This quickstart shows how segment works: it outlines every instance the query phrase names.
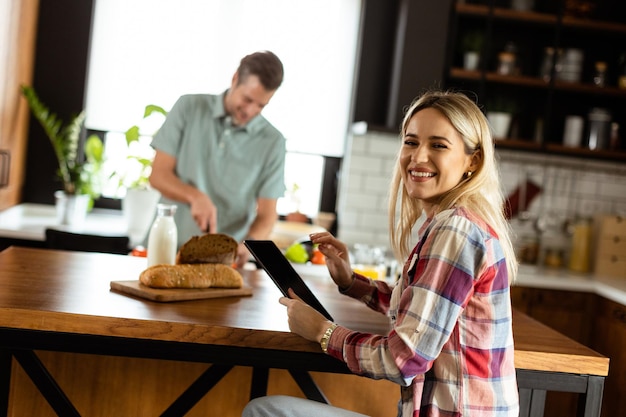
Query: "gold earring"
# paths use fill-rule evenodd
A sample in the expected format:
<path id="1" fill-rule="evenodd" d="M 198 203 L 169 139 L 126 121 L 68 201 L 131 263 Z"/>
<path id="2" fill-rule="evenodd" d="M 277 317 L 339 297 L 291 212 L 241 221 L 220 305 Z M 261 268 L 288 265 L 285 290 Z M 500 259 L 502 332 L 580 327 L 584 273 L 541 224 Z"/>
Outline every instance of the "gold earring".
<path id="1" fill-rule="evenodd" d="M 466 175 L 467 175 L 468 179 L 469 178 L 471 177 L 473 173 L 472 171 L 468 171 Z"/>

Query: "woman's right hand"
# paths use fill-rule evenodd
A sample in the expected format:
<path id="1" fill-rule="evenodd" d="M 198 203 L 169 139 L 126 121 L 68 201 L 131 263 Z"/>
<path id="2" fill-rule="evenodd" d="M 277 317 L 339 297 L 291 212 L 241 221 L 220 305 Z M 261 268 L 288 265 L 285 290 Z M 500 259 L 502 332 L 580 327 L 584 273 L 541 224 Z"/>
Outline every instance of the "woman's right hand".
<path id="1" fill-rule="evenodd" d="M 353 276 L 349 256 L 349 252 L 347 246 L 328 232 L 310 234 L 312 244 L 317 244 L 321 253 L 325 255 L 327 267 L 332 278 L 340 289 L 347 289 L 352 284 Z"/>

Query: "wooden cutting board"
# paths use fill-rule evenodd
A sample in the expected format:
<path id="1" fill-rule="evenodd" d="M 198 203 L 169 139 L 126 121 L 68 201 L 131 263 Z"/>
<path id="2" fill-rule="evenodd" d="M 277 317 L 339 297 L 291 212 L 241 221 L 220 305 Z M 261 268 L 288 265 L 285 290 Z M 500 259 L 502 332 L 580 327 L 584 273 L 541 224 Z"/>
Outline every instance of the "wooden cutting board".
<path id="1" fill-rule="evenodd" d="M 154 301 L 163 302 L 169 302 L 227 297 L 240 296 L 252 296 L 252 287 L 244 287 L 236 289 L 217 288 L 199 289 L 183 289 L 179 288 L 171 289 L 159 289 L 147 287 L 139 282 L 139 280 L 133 280 L 129 281 L 110 281 L 110 288 L 121 293 L 128 294 Z"/>

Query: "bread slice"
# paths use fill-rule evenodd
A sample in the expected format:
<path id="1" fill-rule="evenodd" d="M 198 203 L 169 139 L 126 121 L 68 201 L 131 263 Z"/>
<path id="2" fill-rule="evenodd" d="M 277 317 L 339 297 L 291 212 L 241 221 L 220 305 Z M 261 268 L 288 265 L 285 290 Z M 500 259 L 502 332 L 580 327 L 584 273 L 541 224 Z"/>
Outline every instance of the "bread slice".
<path id="1" fill-rule="evenodd" d="M 194 236 L 181 246 L 176 257 L 176 264 L 216 263 L 231 265 L 236 261 L 238 242 L 230 236 L 225 234 L 206 234 L 199 236 Z"/>
<path id="2" fill-rule="evenodd" d="M 243 285 L 243 278 L 239 272 L 230 266 L 212 263 L 206 263 L 202 264 L 192 264 L 170 265 L 161 264 L 152 266 L 143 271 L 140 275 L 140 282 L 145 285 L 152 288 L 241 288 Z"/>

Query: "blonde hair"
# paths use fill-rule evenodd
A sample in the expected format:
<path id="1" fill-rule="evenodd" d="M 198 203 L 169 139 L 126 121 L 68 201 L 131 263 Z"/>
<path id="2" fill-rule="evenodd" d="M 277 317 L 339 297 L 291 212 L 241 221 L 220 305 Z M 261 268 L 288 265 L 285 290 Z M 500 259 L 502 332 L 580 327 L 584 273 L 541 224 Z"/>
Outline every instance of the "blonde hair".
<path id="1" fill-rule="evenodd" d="M 486 118 L 478 106 L 463 93 L 448 91 L 428 91 L 416 99 L 407 110 L 402 123 L 400 137 L 403 137 L 411 118 L 418 112 L 427 108 L 433 108 L 442 113 L 460 134 L 464 141 L 466 154 L 470 155 L 477 154 L 478 166 L 471 176 L 467 176 L 455 187 L 445 194 L 438 205 L 437 212 L 456 206 L 463 206 L 475 213 L 491 226 L 497 235 L 504 252 L 510 283 L 514 281 L 517 274 L 518 264 L 512 244 L 510 226 L 504 215 L 504 197 L 501 190 L 500 177 L 494 150 L 494 144 Z M 398 152 L 389 197 L 389 211 L 390 243 L 398 259 L 406 259 L 410 253 L 410 244 L 412 229 L 422 214 L 423 206 L 422 201 L 409 196 L 404 186 Z"/>

